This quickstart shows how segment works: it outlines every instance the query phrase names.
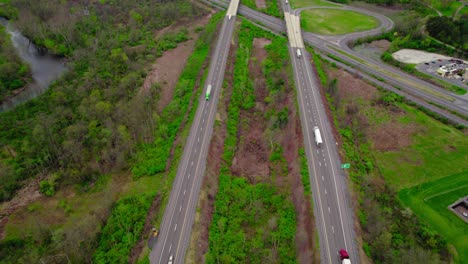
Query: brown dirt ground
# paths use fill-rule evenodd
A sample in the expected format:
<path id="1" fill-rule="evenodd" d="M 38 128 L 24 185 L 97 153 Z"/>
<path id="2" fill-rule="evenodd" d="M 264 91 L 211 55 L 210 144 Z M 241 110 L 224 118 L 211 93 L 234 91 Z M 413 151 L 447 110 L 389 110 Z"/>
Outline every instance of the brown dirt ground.
<path id="1" fill-rule="evenodd" d="M 266 0 L 255 0 L 256 6 L 257 8 L 261 9 L 266 8 Z"/>
<path id="2" fill-rule="evenodd" d="M 252 56 L 257 59 L 249 61 L 249 68 L 250 76 L 254 76 L 254 86 L 257 104 L 254 111 L 241 111 L 240 116 L 240 120 L 249 120 L 246 126 L 241 125 L 238 134 L 243 136 L 240 141 L 232 163 L 231 171 L 233 175 L 246 177 L 252 183 L 265 182 L 270 180 L 269 155 L 268 143 L 264 139 L 263 133 L 266 129 L 266 125 L 264 121 L 263 115 L 260 114 L 265 107 L 264 99 L 267 94 L 265 79 L 262 70 L 262 63 L 267 56 L 264 46 L 270 43 L 270 40 L 264 39 L 254 39 L 253 43 Z"/>
<path id="3" fill-rule="evenodd" d="M 1 205 L 0 218 L 0 240 L 3 240 L 5 235 L 5 228 L 8 222 L 9 216 L 15 212 L 20 208 L 22 208 L 39 199 L 42 195 L 39 191 L 39 179 L 31 179 L 26 186 L 19 190 L 13 199 L 7 202 L 5 202 Z"/>
<path id="4" fill-rule="evenodd" d="M 196 214 L 195 221 L 188 252 L 186 256 L 185 263 L 189 264 L 194 263 L 205 263 L 204 255 L 208 251 L 209 241 L 209 227 L 211 223 L 214 210 L 214 198 L 218 190 L 218 176 L 222 161 L 222 155 L 224 151 L 224 142 L 226 135 L 226 128 L 227 110 L 230 101 L 233 84 L 233 74 L 235 59 L 235 52 L 237 48 L 237 41 L 234 41 L 231 45 L 226 67 L 225 79 L 228 84 L 223 90 L 218 107 L 216 118 L 220 125 L 215 125 L 208 153 L 208 160 L 210 160 L 206 167 L 206 173 L 201 188 L 200 197 L 197 208 L 200 208 L 200 212 Z"/>
<path id="5" fill-rule="evenodd" d="M 369 45 L 369 46 L 379 48 L 386 51 L 390 46 L 391 44 L 392 43 L 387 40 L 383 39 L 384 40 L 380 40 L 372 41 Z"/>
<path id="6" fill-rule="evenodd" d="M 369 101 L 377 98 L 377 89 L 374 87 L 349 73 L 345 71 L 340 69 L 341 70 L 334 70 L 328 71 L 329 79 L 331 80 L 335 78 L 338 80 L 338 87 L 340 98 L 346 100 L 352 100 L 358 97 L 364 100 Z"/>
<path id="7" fill-rule="evenodd" d="M 391 121 L 391 122 L 383 124 L 368 130 L 368 135 L 371 142 L 373 142 L 373 148 L 379 151 L 396 151 L 408 146 L 411 144 L 411 136 L 415 133 L 417 129 L 415 125 L 409 124 L 402 124 L 395 121 Z"/>
<path id="8" fill-rule="evenodd" d="M 153 84 L 158 83 L 161 87 L 161 93 L 157 109 L 159 113 L 172 100 L 173 92 L 180 75 L 184 68 L 187 60 L 193 50 L 195 43 L 198 38 L 199 34 L 194 31 L 197 27 L 206 25 L 211 17 L 211 14 L 203 17 L 190 23 L 188 29 L 190 38 L 188 41 L 181 43 L 174 49 L 166 51 L 161 57 L 157 59 L 151 70 L 148 74 L 139 92 L 141 94 L 147 93 Z M 161 36 L 165 33 L 170 32 L 176 32 L 181 29 L 184 25 L 178 25 L 165 28 L 157 33 L 156 37 Z"/>

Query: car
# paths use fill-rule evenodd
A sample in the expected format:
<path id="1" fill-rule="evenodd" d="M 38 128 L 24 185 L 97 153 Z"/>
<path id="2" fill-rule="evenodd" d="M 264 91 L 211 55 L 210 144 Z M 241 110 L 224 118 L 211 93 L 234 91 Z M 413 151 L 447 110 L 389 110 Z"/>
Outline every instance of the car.
<path id="1" fill-rule="evenodd" d="M 171 255 L 169 259 L 168 264 L 173 264 L 173 256 Z"/>
<path id="2" fill-rule="evenodd" d="M 160 231 L 155 228 L 154 229 L 153 227 L 152 232 L 153 237 L 158 237 L 159 232 Z"/>
<path id="3" fill-rule="evenodd" d="M 423 64 L 428 65 L 430 64 L 426 62 L 426 63 Z"/>

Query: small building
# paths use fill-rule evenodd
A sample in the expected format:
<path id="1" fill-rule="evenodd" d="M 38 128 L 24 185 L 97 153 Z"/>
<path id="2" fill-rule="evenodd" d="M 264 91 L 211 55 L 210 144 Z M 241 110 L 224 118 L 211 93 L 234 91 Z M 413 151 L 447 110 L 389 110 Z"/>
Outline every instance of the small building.
<path id="1" fill-rule="evenodd" d="M 463 64 L 454 63 L 450 63 L 440 67 L 437 71 L 438 74 L 444 77 L 453 77 L 456 75 L 462 75 L 465 73 L 467 65 Z"/>

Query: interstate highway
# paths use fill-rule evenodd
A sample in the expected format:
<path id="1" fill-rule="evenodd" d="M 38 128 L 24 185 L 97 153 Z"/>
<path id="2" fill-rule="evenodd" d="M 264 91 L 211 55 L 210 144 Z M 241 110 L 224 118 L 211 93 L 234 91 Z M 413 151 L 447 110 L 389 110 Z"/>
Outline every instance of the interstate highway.
<path id="1" fill-rule="evenodd" d="M 199 99 L 199 104 L 184 150 L 173 185 L 169 199 L 160 228 L 160 232 L 157 243 L 150 254 L 150 263 L 167 263 L 172 255 L 173 263 L 183 263 L 189 241 L 195 214 L 200 188 L 204 174 L 206 165 L 208 148 L 211 140 L 215 115 L 220 92 L 222 86 L 230 44 L 235 24 L 235 12 L 229 20 L 227 14 L 224 20 L 219 35 L 218 41 L 211 62 L 209 71 L 202 94 Z M 211 97 L 209 101 L 205 100 L 205 92 L 208 84 L 212 85 Z M 233 12 L 237 11 L 236 7 Z"/>

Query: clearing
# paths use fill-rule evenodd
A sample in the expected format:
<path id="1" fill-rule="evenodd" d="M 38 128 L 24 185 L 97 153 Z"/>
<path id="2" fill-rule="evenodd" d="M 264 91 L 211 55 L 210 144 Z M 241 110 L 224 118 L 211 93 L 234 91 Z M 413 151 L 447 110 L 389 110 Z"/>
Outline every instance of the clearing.
<path id="1" fill-rule="evenodd" d="M 354 32 L 370 30 L 377 27 L 379 23 L 377 19 L 371 16 L 368 16 L 357 12 L 344 10 L 322 9 L 314 9 L 312 10 L 305 10 L 301 12 L 301 27 L 306 31 L 318 34 L 327 35 L 338 35 L 352 33 Z"/>

